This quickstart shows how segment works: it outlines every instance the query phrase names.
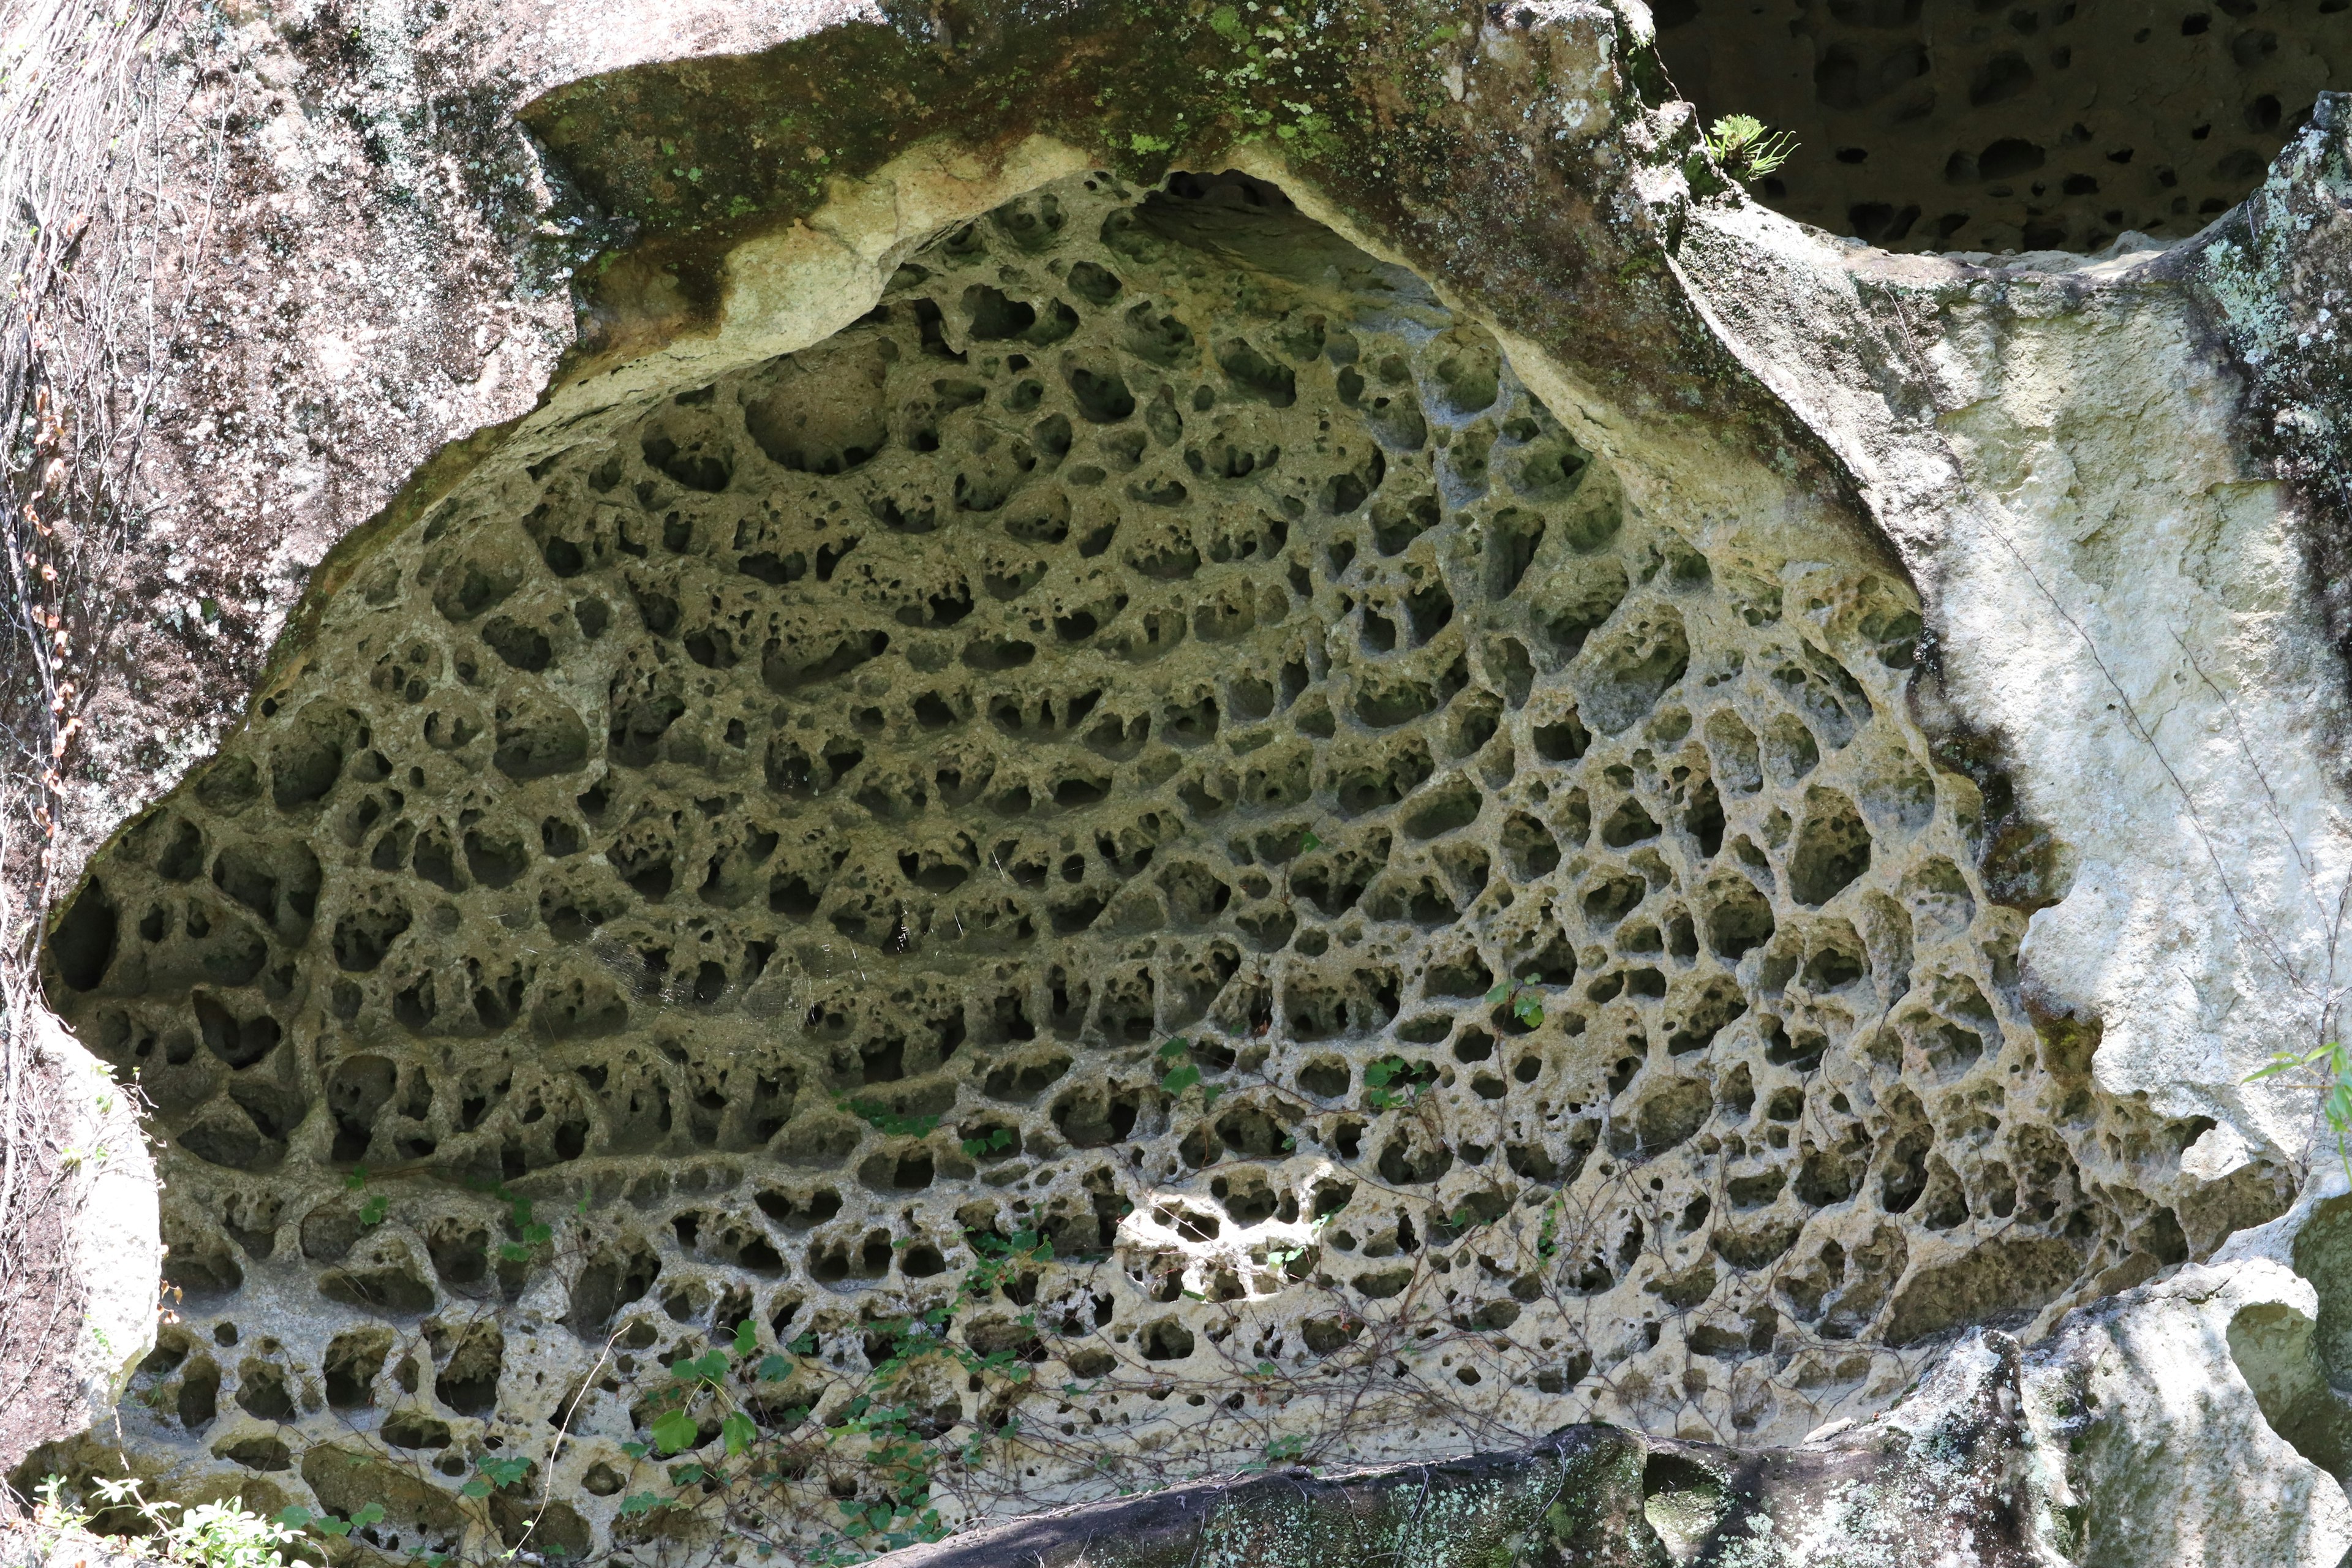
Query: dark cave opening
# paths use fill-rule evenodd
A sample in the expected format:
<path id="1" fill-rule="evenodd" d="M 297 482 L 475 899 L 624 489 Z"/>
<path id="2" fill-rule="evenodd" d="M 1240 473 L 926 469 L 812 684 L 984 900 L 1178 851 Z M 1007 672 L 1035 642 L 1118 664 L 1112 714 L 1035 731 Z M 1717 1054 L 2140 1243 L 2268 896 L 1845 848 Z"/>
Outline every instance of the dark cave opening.
<path id="1" fill-rule="evenodd" d="M 2128 230 L 2170 239 L 2194 234 L 2254 190 L 2284 142 L 2306 122 L 2318 92 L 2352 86 L 2352 0 L 2179 0 L 2167 6 L 2116 0 L 2065 0 L 2039 5 L 2007 0 L 1659 0 L 1657 46 L 1675 85 L 1710 125 L 1723 114 L 1751 113 L 1801 143 L 1783 168 L 1756 184 L 1757 195 L 1791 217 L 1891 249 L 1918 251 L 2101 250 Z"/>

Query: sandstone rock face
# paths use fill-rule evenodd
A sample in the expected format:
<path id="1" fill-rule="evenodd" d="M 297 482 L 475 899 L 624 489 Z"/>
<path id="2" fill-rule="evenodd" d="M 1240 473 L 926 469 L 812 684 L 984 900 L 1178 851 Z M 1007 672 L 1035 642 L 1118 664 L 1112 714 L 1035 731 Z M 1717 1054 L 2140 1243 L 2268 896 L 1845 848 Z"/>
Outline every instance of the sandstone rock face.
<path id="1" fill-rule="evenodd" d="M 1054 90 L 1017 135 L 924 122 L 925 140 L 874 149 L 877 108 L 943 48 L 1008 100 L 1095 69 L 1114 101 L 1135 22 L 1106 13 L 1088 44 L 990 16 L 822 32 L 761 61 L 616 71 L 531 110 L 585 191 L 646 226 L 589 299 L 588 335 L 530 413 L 444 460 L 325 561 L 237 731 L 113 834 L 55 921 L 43 963 L 50 1005 L 154 1104 L 175 1308 L 110 1433 L 34 1457 L 76 1475 L 125 1459 L 179 1490 L 359 1521 L 337 1551 L 829 1557 L 1192 1475 L 1487 1452 L 1508 1505 L 1461 1536 L 1567 1561 L 2335 1563 L 2352 1543 L 2330 1194 L 2323 1180 L 2291 1212 L 2312 1100 L 2245 1077 L 2332 1025 L 2336 626 L 2298 573 L 2329 555 L 2331 458 L 2246 433 L 2246 364 L 2278 430 L 2328 429 L 2341 387 L 2247 303 L 2260 277 L 2323 310 L 2344 131 L 2325 101 L 2269 198 L 2311 217 L 2302 248 L 2252 233 L 2092 264 L 1895 259 L 1824 242 L 1727 189 L 1694 151 L 1685 107 L 1643 103 L 1641 17 L 1557 5 L 1478 23 L 1380 18 L 1363 63 L 1290 22 L 1203 11 L 1201 47 L 1285 50 L 1321 96 L 1253 138 L 1182 93 L 1133 120 Z M 859 167 L 790 205 L 768 162 L 694 162 L 742 128 L 714 119 L 835 59 L 844 99 L 791 133 Z"/>

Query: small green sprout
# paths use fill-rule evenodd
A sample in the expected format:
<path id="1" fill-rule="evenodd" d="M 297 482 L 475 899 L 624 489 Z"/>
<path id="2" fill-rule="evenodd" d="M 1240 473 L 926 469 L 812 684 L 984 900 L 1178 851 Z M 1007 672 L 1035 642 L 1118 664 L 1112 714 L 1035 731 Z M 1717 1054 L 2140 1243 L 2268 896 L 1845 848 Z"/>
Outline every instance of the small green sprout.
<path id="1" fill-rule="evenodd" d="M 1292 1435 L 1274 1439 L 1265 1446 L 1262 1458 L 1242 1467 L 1243 1473 L 1258 1473 L 1278 1466 L 1293 1464 L 1303 1458 L 1307 1440 L 1303 1435 Z"/>
<path id="2" fill-rule="evenodd" d="M 1015 1135 L 1010 1128 L 998 1125 L 977 1136 L 961 1139 L 960 1148 L 968 1158 L 978 1159 L 1011 1148 L 1015 1141 Z"/>
<path id="3" fill-rule="evenodd" d="M 501 1184 L 489 1188 L 492 1195 L 509 1205 L 509 1221 L 519 1239 L 501 1243 L 498 1250 L 501 1258 L 511 1262 L 527 1262 L 531 1257 L 534 1249 L 551 1241 L 554 1234 L 551 1226 L 534 1219 L 532 1200 L 511 1194 Z"/>
<path id="4" fill-rule="evenodd" d="M 1202 1084 L 1202 1070 L 1195 1061 L 1190 1059 L 1191 1043 L 1184 1037 L 1176 1036 L 1159 1047 L 1157 1056 L 1161 1062 L 1171 1064 L 1160 1079 L 1160 1089 L 1174 1097 L 1197 1085 L 1201 1087 L 1203 1109 L 1211 1109 L 1225 1090 L 1222 1085 Z"/>
<path id="5" fill-rule="evenodd" d="M 2348 1181 L 2352 1181 L 2352 1052 L 2339 1042 L 2331 1042 L 2304 1053 L 2284 1052 L 2274 1055 L 2270 1063 L 2245 1079 L 2248 1083 L 2292 1074 L 2305 1075 L 2295 1087 L 2320 1093 L 2320 1110 L 2335 1136 Z"/>
<path id="6" fill-rule="evenodd" d="M 487 1498 L 493 1489 L 503 1490 L 520 1485 L 527 1479 L 530 1467 L 530 1461 L 520 1458 L 501 1458 L 485 1456 L 476 1460 L 478 1475 L 459 1489 L 460 1495 L 475 1499 Z"/>
<path id="7" fill-rule="evenodd" d="M 1530 973 L 1515 982 L 1507 981 L 1493 987 L 1486 996 L 1487 1005 L 1505 1006 L 1520 1024 L 1530 1029 L 1540 1026 L 1544 1021 L 1545 1011 L 1536 988 L 1539 978 Z"/>
<path id="8" fill-rule="evenodd" d="M 1436 1069 L 1428 1063 L 1410 1063 L 1402 1057 L 1391 1055 L 1375 1059 L 1364 1068 L 1366 1108 L 1376 1112 L 1410 1103 L 1423 1088 L 1435 1081 Z"/>

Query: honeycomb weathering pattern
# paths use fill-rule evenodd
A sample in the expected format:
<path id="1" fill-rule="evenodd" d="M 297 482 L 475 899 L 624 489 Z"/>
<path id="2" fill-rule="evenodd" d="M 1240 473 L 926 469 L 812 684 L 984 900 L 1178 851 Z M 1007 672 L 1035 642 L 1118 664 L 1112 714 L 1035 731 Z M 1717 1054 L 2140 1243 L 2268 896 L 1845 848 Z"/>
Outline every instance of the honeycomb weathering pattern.
<path id="1" fill-rule="evenodd" d="M 1778 1442 L 1893 1395 L 1941 1334 L 1972 1321 L 2035 1322 L 2183 1256 L 2179 1222 L 2135 1189 L 2187 1136 L 2095 1091 L 2080 1040 L 2046 1057 L 2013 995 L 2021 916 L 1984 895 L 1975 786 L 1933 768 L 1903 700 L 1919 623 L 1906 591 L 1833 541 L 1701 540 L 1695 521 L 1647 514 L 1518 381 L 1487 333 L 1238 176 L 1134 193 L 1099 175 L 1064 182 L 931 241 L 862 321 L 809 351 L 614 416 L 541 463 L 476 480 L 383 545 L 326 607 L 303 666 L 236 740 L 103 853 L 51 944 L 50 994 L 157 1106 L 179 1316 L 125 1405 L 124 1444 L 143 1463 L 339 1511 L 383 1500 L 373 1545 L 446 1549 L 468 1528 L 460 1486 L 488 1448 L 530 1460 L 555 1500 L 539 1538 L 578 1554 L 663 1541 L 678 1515 L 619 1513 L 657 1468 L 626 1455 L 667 1363 L 749 1322 L 763 1353 L 808 1334 L 800 1370 L 750 1407 L 784 1431 L 796 1404 L 835 1417 L 900 1318 L 948 1300 L 983 1233 L 1043 1232 L 1055 1259 L 955 1312 L 949 1333 L 1034 1369 L 1029 1393 L 931 1364 L 909 1395 L 950 1445 L 1022 1421 L 940 1483 L 965 1508 L 1082 1495 L 1240 1463 L 1301 1436 L 1311 1458 L 1433 1453 L 1601 1418 L 1688 1435 Z M 501 1254 L 521 1233 L 500 1182 L 555 1233 L 538 1269 Z M 801 1485 L 859 1484 L 848 1451 L 817 1447 Z M 1487 993 L 1524 976 L 1545 1011 L 1533 1027 Z"/>

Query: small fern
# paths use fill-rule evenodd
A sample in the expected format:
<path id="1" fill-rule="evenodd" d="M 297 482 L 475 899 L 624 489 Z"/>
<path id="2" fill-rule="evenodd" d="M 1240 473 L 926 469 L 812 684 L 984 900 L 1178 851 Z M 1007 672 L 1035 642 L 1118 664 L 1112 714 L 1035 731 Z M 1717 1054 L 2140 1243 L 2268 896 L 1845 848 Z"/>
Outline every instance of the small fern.
<path id="1" fill-rule="evenodd" d="M 1743 184 L 1751 184 L 1779 170 L 1799 145 L 1787 132 L 1773 132 L 1756 117 L 1745 114 L 1732 114 L 1717 119 L 1705 139 L 1708 153 L 1727 175 Z"/>

